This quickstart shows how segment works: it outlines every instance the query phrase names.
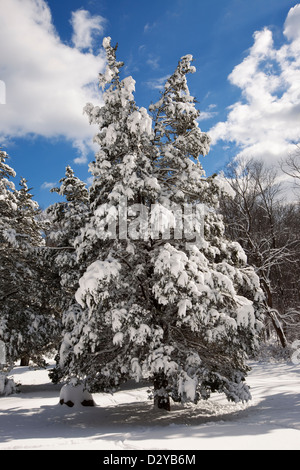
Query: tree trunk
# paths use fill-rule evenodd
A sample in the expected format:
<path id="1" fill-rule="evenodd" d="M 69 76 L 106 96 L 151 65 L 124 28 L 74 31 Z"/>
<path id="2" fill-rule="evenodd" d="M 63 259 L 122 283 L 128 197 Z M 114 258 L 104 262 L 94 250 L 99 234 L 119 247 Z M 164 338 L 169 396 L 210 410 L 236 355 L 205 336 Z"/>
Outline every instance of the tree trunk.
<path id="1" fill-rule="evenodd" d="M 28 366 L 29 364 L 29 358 L 30 360 L 29 356 L 25 355 L 23 357 L 22 355 L 20 362 L 20 366 Z"/>
<path id="2" fill-rule="evenodd" d="M 160 409 L 164 409 L 165 410 L 170 411 L 170 400 L 169 395 L 167 391 L 168 381 L 166 376 L 164 372 L 159 372 L 154 375 L 154 379 L 153 383 L 154 387 L 154 406 Z"/>
<path id="3" fill-rule="evenodd" d="M 275 311 L 274 310 L 270 310 L 269 309 L 268 314 L 270 317 L 274 328 L 276 332 L 281 344 L 283 348 L 286 348 L 288 344 L 287 340 L 285 335 L 281 324 L 278 319 Z"/>
<path id="4" fill-rule="evenodd" d="M 267 312 L 268 314 L 271 319 L 272 324 L 283 348 L 287 347 L 288 343 L 286 338 L 281 324 L 277 317 L 276 312 L 273 308 L 273 303 L 272 294 L 269 286 L 265 280 L 261 278 L 261 281 L 262 287 L 266 294 L 267 298 L 267 304 L 269 308 L 268 307 Z"/>

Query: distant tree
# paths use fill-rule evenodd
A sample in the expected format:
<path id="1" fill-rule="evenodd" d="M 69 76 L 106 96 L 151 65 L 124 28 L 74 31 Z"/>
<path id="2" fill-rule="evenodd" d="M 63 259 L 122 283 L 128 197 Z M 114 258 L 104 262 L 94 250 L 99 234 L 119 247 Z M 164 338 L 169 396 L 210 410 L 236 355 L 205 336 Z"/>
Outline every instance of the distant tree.
<path id="1" fill-rule="evenodd" d="M 220 192 L 213 178 L 206 178 L 198 157 L 208 153 L 210 138 L 198 128 L 194 97 L 190 96 L 185 76 L 194 70 L 191 56 L 182 57 L 173 75 L 168 79 L 159 102 L 150 107 L 154 123 L 145 108 L 137 108 L 133 98 L 134 80 L 130 77 L 120 79 L 121 62 L 116 61 L 116 51 L 107 37 L 103 43 L 107 56 L 107 70 L 99 79 L 103 89 L 103 108 L 88 104 L 85 109 L 91 122 L 100 126 L 95 138 L 100 147 L 90 168 L 94 178 L 91 188 L 91 216 L 75 241 L 78 262 L 88 266 L 80 281 L 76 296 L 78 304 L 71 307 L 65 319 L 65 333 L 60 352 L 59 372 L 61 377 L 84 379 L 90 391 L 113 390 L 129 378 L 153 380 L 155 404 L 160 408 L 170 409 L 170 396 L 177 401 L 197 401 L 200 397 L 207 398 L 211 392 L 224 392 L 229 400 L 249 400 L 250 392 L 244 381 L 248 370 L 245 360 L 248 354 L 256 348 L 260 329 L 261 302 L 263 297 L 256 274 L 245 262 L 245 255 L 240 245 L 225 238 L 222 218 L 216 211 Z M 200 204 L 205 213 L 192 214 Z M 175 224 L 176 210 L 182 220 Z"/>
<path id="2" fill-rule="evenodd" d="M 40 261 L 39 249 L 44 246 L 41 227 L 38 222 L 39 206 L 32 198 L 26 180 L 22 178 L 20 184 L 20 190 L 16 189 L 14 183 L 8 178 L 15 177 L 15 171 L 6 164 L 7 154 L 4 152 L 0 152 L 0 159 L 0 314 L 0 338 L 5 344 L 7 361 L 12 364 L 20 357 L 22 365 L 28 364 L 29 356 L 37 361 L 42 361 L 42 356 L 52 349 L 57 339 L 58 324 L 51 306 L 48 284 L 49 275 Z"/>
<path id="3" fill-rule="evenodd" d="M 290 153 L 287 158 L 283 159 L 281 163 L 281 169 L 289 176 L 293 178 L 297 189 L 299 189 L 300 185 L 300 145 L 296 145 L 295 151 Z"/>

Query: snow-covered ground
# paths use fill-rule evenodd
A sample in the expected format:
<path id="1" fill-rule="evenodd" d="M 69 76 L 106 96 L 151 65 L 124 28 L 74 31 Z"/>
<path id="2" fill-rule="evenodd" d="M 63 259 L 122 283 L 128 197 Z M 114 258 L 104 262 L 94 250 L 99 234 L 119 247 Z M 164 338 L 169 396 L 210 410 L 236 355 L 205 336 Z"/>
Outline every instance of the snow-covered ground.
<path id="1" fill-rule="evenodd" d="M 80 449 L 123 450 L 166 450 L 255 449 L 300 450 L 300 365 L 281 363 L 253 363 L 248 382 L 251 387 L 253 399 L 249 404 L 230 404 L 219 395 L 206 402 L 202 401 L 197 405 L 182 407 L 174 404 L 171 413 L 154 410 L 147 394 L 147 389 L 131 384 L 113 395 L 105 394 L 93 394 L 97 407 L 68 408 L 59 404 L 59 396 L 60 386 L 53 385 L 49 379 L 47 370 L 32 370 L 22 367 L 16 367 L 13 371 L 15 381 L 21 383 L 20 393 L 0 398 L 0 449 L 52 449 L 70 450 Z"/>

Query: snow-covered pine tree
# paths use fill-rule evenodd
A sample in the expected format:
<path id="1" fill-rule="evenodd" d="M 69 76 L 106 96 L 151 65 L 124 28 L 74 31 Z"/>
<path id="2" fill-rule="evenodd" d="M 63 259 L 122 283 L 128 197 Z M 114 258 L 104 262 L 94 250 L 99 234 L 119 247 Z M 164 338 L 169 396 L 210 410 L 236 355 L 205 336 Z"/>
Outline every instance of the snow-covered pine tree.
<path id="1" fill-rule="evenodd" d="M 7 362 L 12 365 L 19 357 L 23 360 L 24 365 L 30 356 L 37 361 L 41 360 L 43 354 L 49 350 L 57 339 L 57 322 L 53 311 L 49 305 L 51 297 L 48 286 L 48 276 L 40 261 L 39 250 L 44 244 L 41 228 L 37 218 L 39 211 L 38 204 L 33 200 L 25 179 L 21 179 L 19 191 L 16 189 L 14 183 L 8 179 L 15 176 L 15 171 L 6 164 L 7 154 L 1 151 L 0 156 L 0 292 L 0 338 L 5 344 Z"/>
<path id="2" fill-rule="evenodd" d="M 143 203 L 151 197 L 155 201 L 159 187 L 156 180 L 152 175 L 152 165 L 149 156 L 152 152 L 151 138 L 153 134 L 150 117 L 144 108 L 138 109 L 134 102 L 133 94 L 135 83 L 131 77 L 120 80 L 120 73 L 123 63 L 116 60 L 116 49 L 110 45 L 110 39 L 106 38 L 103 44 L 106 50 L 108 64 L 105 74 L 100 76 L 100 84 L 104 91 L 103 96 L 104 106 L 100 108 L 88 103 L 85 109 L 91 123 L 97 123 L 100 129 L 94 140 L 100 144 L 100 149 L 90 166 L 90 170 L 94 178 L 90 191 L 90 206 L 92 215 L 75 242 L 79 265 L 89 266 L 80 281 L 81 286 L 76 295 L 79 304 L 71 306 L 65 318 L 65 335 L 60 354 L 60 367 L 57 375 L 82 377 L 89 376 L 89 386 L 94 389 L 100 388 L 107 389 L 128 378 L 130 374 L 121 364 L 119 356 L 121 349 L 114 341 L 114 327 L 112 327 L 118 306 L 122 309 L 130 297 L 133 322 L 135 310 L 139 322 L 139 311 L 143 315 L 144 308 L 143 303 L 135 300 L 142 295 L 144 302 L 147 295 L 141 280 L 146 274 L 135 272 L 137 266 L 143 266 L 147 250 L 147 243 L 139 242 L 141 248 L 137 250 L 127 237 L 127 231 L 123 228 L 136 217 L 127 215 L 127 201 L 134 209 L 134 204 Z M 86 296 L 83 286 L 89 276 L 92 283 L 95 275 L 96 301 L 82 299 Z M 106 362 L 112 361 L 117 369 L 111 378 L 101 372 Z M 122 284 L 116 283 L 116 274 L 122 266 Z M 99 285 L 103 275 L 103 286 Z"/>
<path id="3" fill-rule="evenodd" d="M 64 177 L 60 179 L 60 186 L 51 190 L 51 192 L 56 192 L 66 200 L 52 204 L 46 211 L 48 222 L 47 239 L 46 243 L 49 248 L 48 255 L 51 259 L 51 264 L 56 266 L 57 270 L 63 292 L 58 300 L 62 303 L 62 310 L 68 307 L 70 303 L 74 303 L 74 295 L 79 286 L 78 282 L 85 269 L 84 265 L 78 265 L 74 245 L 74 241 L 78 234 L 89 218 L 89 193 L 85 183 L 78 178 L 71 167 L 67 165 Z"/>
<path id="4" fill-rule="evenodd" d="M 17 206 L 13 191 L 15 188 L 14 183 L 9 179 L 15 177 L 15 172 L 6 162 L 8 154 L 0 149 L 0 332 L 1 350 L 0 373 L 0 395 L 9 393 L 15 390 L 15 387 L 9 380 L 6 373 L 7 369 L 6 344 L 3 339 L 6 328 L 6 307 L 7 299 L 12 295 L 14 295 L 14 290 L 8 281 L 9 271 L 9 258 L 5 249 L 6 241 L 6 231 L 9 226 L 7 222 L 11 213 L 15 211 Z M 13 385 L 10 388 L 10 383 Z"/>
<path id="5" fill-rule="evenodd" d="M 210 142 L 209 136 L 201 131 L 198 124 L 199 111 L 195 108 L 196 100 L 190 94 L 185 75 L 195 72 L 191 54 L 181 58 L 173 75 L 167 80 L 159 102 L 150 106 L 153 117 L 156 146 L 160 149 L 155 172 L 161 188 L 160 203 L 171 208 L 180 206 L 183 217 L 182 237 L 174 238 L 163 247 L 159 247 L 154 260 L 155 270 L 158 275 L 158 282 L 154 289 L 161 303 L 165 305 L 165 316 L 173 319 L 167 327 L 170 343 L 177 345 L 170 356 L 170 360 L 177 356 L 181 378 L 172 383 L 173 397 L 177 395 L 180 400 L 198 395 L 204 397 L 212 391 L 223 391 L 230 400 L 245 400 L 250 396 L 248 387 L 244 382 L 247 371 L 245 357 L 255 349 L 262 324 L 260 320 L 263 310 L 263 297 L 258 278 L 253 269 L 248 266 L 245 254 L 240 245 L 225 238 L 223 220 L 218 211 L 219 203 L 223 190 L 215 176 L 206 178 L 199 156 L 208 154 Z M 159 375 L 165 384 L 170 382 L 164 370 Z M 174 223 L 171 218 L 169 230 Z M 178 309 L 174 316 L 175 305 Z"/>
<path id="6" fill-rule="evenodd" d="M 76 307 L 75 293 L 79 286 L 79 279 L 85 271 L 86 265 L 82 262 L 78 264 L 74 243 L 75 238 L 79 235 L 81 228 L 86 224 L 89 219 L 89 192 L 85 183 L 78 178 L 71 167 L 67 166 L 65 172 L 65 176 L 59 180 L 60 186 L 52 189 L 51 192 L 55 192 L 64 198 L 64 201 L 58 202 L 50 206 L 46 211 L 47 224 L 46 237 L 46 243 L 47 247 L 44 252 L 44 256 L 48 264 L 55 273 L 60 284 L 59 293 L 55 299 L 56 308 L 61 312 L 62 323 L 65 323 L 65 315 L 68 318 L 69 311 Z M 60 373 L 57 367 L 49 373 L 51 380 L 57 383 L 60 379 Z"/>
<path id="7" fill-rule="evenodd" d="M 92 200 L 92 216 L 75 242 L 79 259 L 89 264 L 79 282 L 80 286 L 76 294 L 78 304 L 69 313 L 64 340 L 61 348 L 60 365 L 63 376 L 84 379 L 91 390 L 112 390 L 129 378 L 153 380 L 155 401 L 159 408 L 169 409 L 169 396 L 178 401 L 195 401 L 199 398 L 207 398 L 212 391 L 224 392 L 229 400 L 249 400 L 251 394 L 244 380 L 248 369 L 245 362 L 247 355 L 256 345 L 261 324 L 259 320 L 261 293 L 258 279 L 253 270 L 247 266 L 244 253 L 240 246 L 225 239 L 222 221 L 216 212 L 219 189 L 213 178 L 206 178 L 198 157 L 207 153 L 209 148 L 209 137 L 198 128 L 195 101 L 189 94 L 185 75 L 195 70 L 190 64 L 192 57 L 187 55 L 181 59 L 175 72 L 167 82 L 160 101 L 151 107 L 154 117 L 154 126 L 145 108 L 138 109 L 133 99 L 134 82 L 131 77 L 120 80 L 121 63 L 116 61 L 116 49 L 111 46 L 109 37 L 103 42 L 107 55 L 107 70 L 99 79 L 104 89 L 102 108 L 88 104 L 86 110 L 91 122 L 98 124 L 99 130 L 95 138 L 101 147 L 91 167 L 94 180 L 91 190 Z M 206 207 L 204 220 L 191 217 L 191 209 L 196 210 L 199 204 Z M 177 227 L 178 214 L 174 217 L 174 210 L 182 214 L 181 223 Z M 191 241 L 191 233 L 197 237 Z"/>
<path id="8" fill-rule="evenodd" d="M 195 67 L 191 65 L 192 56 L 188 55 L 181 58 L 175 71 L 166 82 L 160 100 L 149 108 L 152 113 L 154 128 L 154 143 L 158 149 L 156 161 L 156 169 L 159 182 L 163 181 L 163 188 L 162 195 L 166 194 L 167 199 L 180 203 L 185 203 L 201 199 L 203 201 L 208 184 L 205 183 L 205 173 L 199 160 L 199 155 L 207 156 L 211 140 L 209 136 L 200 130 L 197 120 L 200 114 L 195 106 L 196 100 L 190 94 L 186 78 L 186 74 L 195 72 Z"/>

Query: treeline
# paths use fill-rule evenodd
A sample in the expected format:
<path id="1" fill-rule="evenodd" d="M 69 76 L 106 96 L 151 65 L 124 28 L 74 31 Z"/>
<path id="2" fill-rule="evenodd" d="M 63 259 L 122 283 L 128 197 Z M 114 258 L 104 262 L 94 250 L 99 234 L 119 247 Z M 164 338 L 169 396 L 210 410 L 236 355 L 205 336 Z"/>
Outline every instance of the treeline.
<path id="1" fill-rule="evenodd" d="M 28 364 L 29 358 L 41 365 L 45 362 L 42 356 L 57 352 L 62 336 L 62 316 L 74 295 L 82 270 L 77 266 L 73 242 L 88 210 L 88 191 L 83 183 L 75 177 L 70 167 L 66 168 L 66 176 L 62 178 L 60 188 L 55 189 L 66 199 L 51 206 L 45 211 L 41 211 L 37 202 L 34 201 L 26 180 L 22 178 L 18 189 L 14 183 L 15 171 L 7 164 L 8 156 L 5 151 L 0 151 L 0 340 L 4 343 L 8 367 L 20 359 L 22 365 Z"/>

